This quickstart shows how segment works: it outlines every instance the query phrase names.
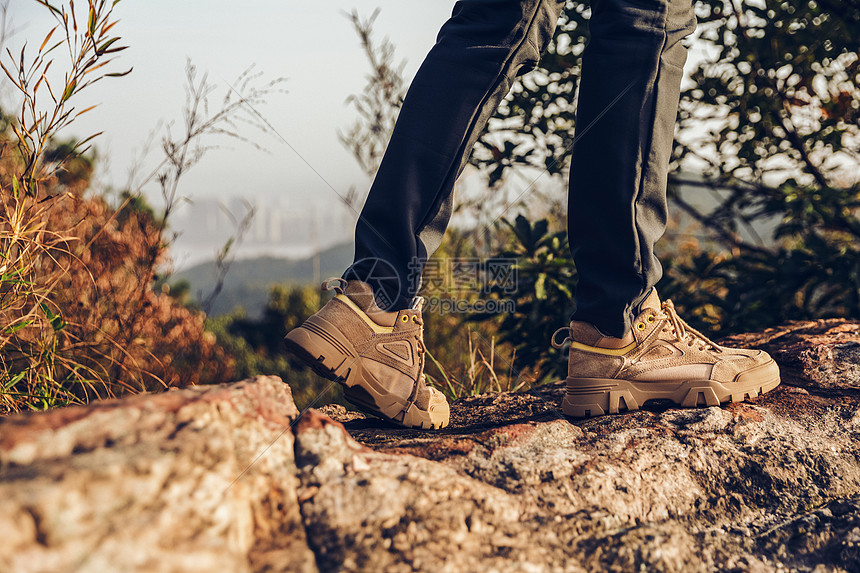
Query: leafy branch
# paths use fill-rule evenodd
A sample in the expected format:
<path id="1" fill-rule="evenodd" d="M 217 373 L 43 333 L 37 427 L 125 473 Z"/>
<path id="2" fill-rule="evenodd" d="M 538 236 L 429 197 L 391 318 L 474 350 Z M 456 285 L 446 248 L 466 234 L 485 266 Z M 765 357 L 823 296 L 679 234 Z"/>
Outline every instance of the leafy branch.
<path id="1" fill-rule="evenodd" d="M 26 42 L 17 56 L 7 48 L 5 61 L 0 58 L 0 67 L 23 99 L 19 115 L 11 125 L 24 166 L 20 182 L 27 194 L 35 197 L 37 182 L 53 173 L 40 174 L 41 163 L 46 147 L 53 136 L 77 118 L 97 107 L 93 105 L 79 111 L 71 101 L 73 96 L 106 77 L 121 77 L 131 73 L 131 69 L 121 72 L 108 72 L 106 67 L 114 60 L 114 55 L 128 48 L 118 44 L 120 38 L 110 34 L 117 22 L 113 15 L 113 9 L 120 0 L 89 0 L 85 9 L 76 9 L 74 1 L 57 7 L 46 0 L 35 0 L 49 10 L 57 23 L 45 36 L 34 56 L 28 57 Z M 52 82 L 48 75 L 55 61 L 53 53 L 63 47 L 67 50 L 70 63 L 59 84 Z M 73 148 L 78 151 L 99 134 L 95 133 L 77 142 Z M 50 103 L 43 107 L 44 98 L 40 96 L 40 87 L 50 98 Z M 62 36 L 58 41 L 54 35 Z"/>

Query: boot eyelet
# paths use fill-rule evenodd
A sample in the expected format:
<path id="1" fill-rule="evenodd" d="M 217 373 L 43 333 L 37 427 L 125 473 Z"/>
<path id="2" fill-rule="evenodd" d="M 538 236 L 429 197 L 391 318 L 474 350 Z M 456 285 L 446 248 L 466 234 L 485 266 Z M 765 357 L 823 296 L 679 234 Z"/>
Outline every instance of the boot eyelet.
<path id="1" fill-rule="evenodd" d="M 649 323 L 653 323 L 655 320 L 655 319 L 654 315 L 649 315 L 647 318 L 647 322 Z"/>
<path id="2" fill-rule="evenodd" d="M 638 323 L 636 326 L 639 331 L 643 331 L 646 327 L 645 323 Z"/>
<path id="3" fill-rule="evenodd" d="M 413 323 L 417 323 L 417 319 L 415 315 L 414 314 L 411 318 L 411 320 Z"/>
<path id="4" fill-rule="evenodd" d="M 403 315 L 401 320 L 403 321 L 401 322 L 408 322 L 409 320 L 409 319 L 408 315 Z"/>

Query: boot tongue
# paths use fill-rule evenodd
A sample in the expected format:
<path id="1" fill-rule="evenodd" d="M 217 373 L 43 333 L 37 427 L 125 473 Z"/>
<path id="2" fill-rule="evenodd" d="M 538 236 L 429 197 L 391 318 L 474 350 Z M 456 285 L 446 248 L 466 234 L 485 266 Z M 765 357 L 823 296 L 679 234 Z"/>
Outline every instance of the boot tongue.
<path id="1" fill-rule="evenodd" d="M 658 293 L 655 288 L 652 288 L 649 294 L 645 299 L 640 305 L 639 310 L 640 313 L 646 309 L 651 309 L 658 312 L 661 308 L 661 304 Z"/>
<path id="2" fill-rule="evenodd" d="M 363 281 L 353 280 L 349 280 L 343 293 L 362 310 L 368 317 L 381 326 L 393 326 L 396 322 L 397 312 L 387 312 L 382 310 L 377 306 L 371 286 Z"/>

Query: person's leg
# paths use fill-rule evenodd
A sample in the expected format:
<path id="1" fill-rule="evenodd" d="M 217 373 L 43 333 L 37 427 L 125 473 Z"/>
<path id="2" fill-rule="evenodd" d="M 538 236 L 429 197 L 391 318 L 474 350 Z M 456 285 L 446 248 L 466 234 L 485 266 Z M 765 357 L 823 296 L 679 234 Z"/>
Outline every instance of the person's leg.
<path id="1" fill-rule="evenodd" d="M 666 184 L 686 50 L 680 41 L 695 30 L 696 22 L 691 0 L 649 0 L 643 3 L 626 0 L 592 0 L 589 43 L 584 53 L 576 122 L 576 138 L 571 163 L 569 206 L 569 232 L 571 248 L 579 277 L 574 320 L 592 323 L 605 334 L 619 338 L 628 333 L 639 306 L 661 277 L 662 269 L 652 250 L 666 226 Z"/>
<path id="2" fill-rule="evenodd" d="M 723 348 L 688 326 L 677 314 L 671 301 L 661 302 L 654 287 L 662 272 L 652 249 L 666 227 L 666 182 L 686 51 L 680 41 L 696 27 L 690 0 L 592 0 L 591 39 L 584 55 L 570 183 L 569 233 L 572 251 L 579 276 L 576 312 L 567 330 L 570 347 L 563 411 L 570 416 L 591 416 L 637 409 L 648 400 L 667 400 L 686 407 L 711 406 L 753 398 L 776 387 L 781 380 L 775 360 L 762 351 Z"/>
<path id="3" fill-rule="evenodd" d="M 453 186 L 486 122 L 509 90 L 515 77 L 534 66 L 551 38 L 564 0 L 461 0 L 455 5 L 451 19 L 441 29 L 437 41 L 419 70 L 407 94 L 391 139 L 356 226 L 355 261 L 342 277 L 367 282 L 373 287 L 379 306 L 393 311 L 408 308 L 418 288 L 423 264 L 439 245 L 451 214 Z"/>
<path id="4" fill-rule="evenodd" d="M 404 426 L 416 428 L 441 428 L 449 423 L 450 409 L 443 395 L 424 381 L 423 320 L 419 301 L 414 299 L 424 262 L 438 246 L 450 216 L 452 188 L 483 126 L 507 92 L 517 74 L 535 64 L 552 35 L 563 0 L 463 0 L 458 2 L 411 86 L 398 119 L 395 130 L 357 224 L 355 261 L 341 278 L 324 282 L 338 294 L 315 314 L 288 334 L 284 343 L 291 352 L 322 375 L 345 385 L 344 396 L 357 407 Z"/>

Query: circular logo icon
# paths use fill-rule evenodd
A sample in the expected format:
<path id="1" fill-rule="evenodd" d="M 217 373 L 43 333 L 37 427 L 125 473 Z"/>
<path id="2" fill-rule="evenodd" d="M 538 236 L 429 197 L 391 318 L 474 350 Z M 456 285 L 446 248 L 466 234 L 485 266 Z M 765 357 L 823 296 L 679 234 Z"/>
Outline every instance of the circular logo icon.
<path id="1" fill-rule="evenodd" d="M 382 310 L 389 310 L 394 304 L 400 295 L 401 281 L 393 265 L 382 259 L 373 257 L 368 257 L 354 262 L 344 274 L 345 280 L 357 280 L 367 283 L 373 291 L 374 301 L 377 307 Z"/>

